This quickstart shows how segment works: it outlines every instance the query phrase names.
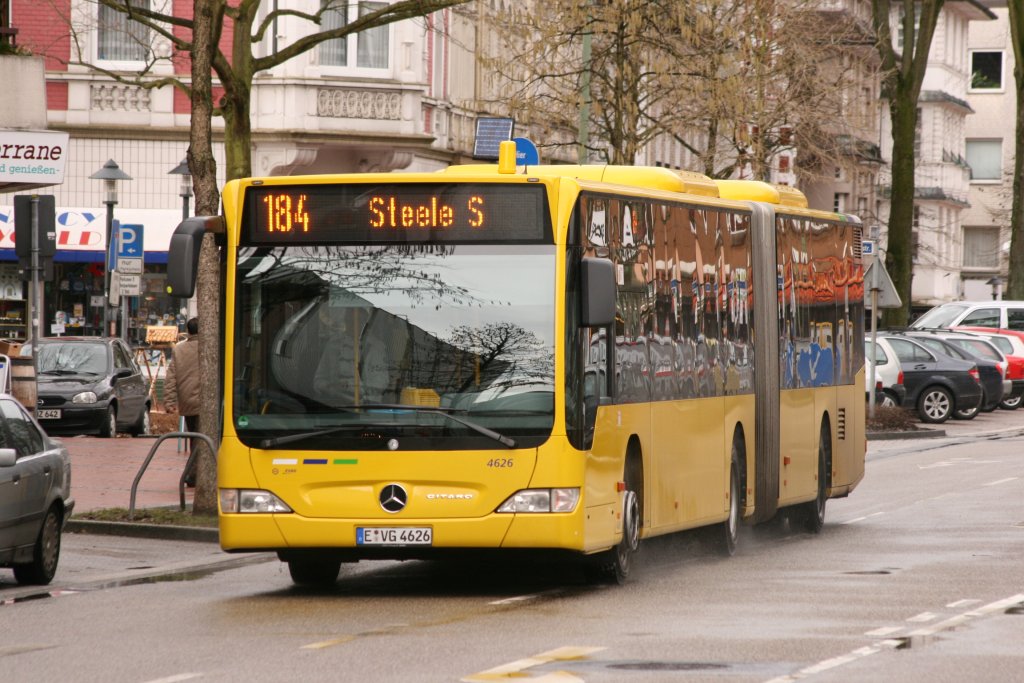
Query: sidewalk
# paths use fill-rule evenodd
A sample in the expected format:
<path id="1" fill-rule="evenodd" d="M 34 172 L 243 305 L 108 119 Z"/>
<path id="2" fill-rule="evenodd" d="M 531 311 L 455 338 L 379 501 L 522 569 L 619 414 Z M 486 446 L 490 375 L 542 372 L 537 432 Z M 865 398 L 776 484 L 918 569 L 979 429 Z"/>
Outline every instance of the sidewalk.
<path id="1" fill-rule="evenodd" d="M 104 508 L 120 507 L 129 508 L 132 484 L 147 456 L 157 441 L 156 437 L 134 437 L 120 435 L 115 438 L 103 438 L 88 436 L 74 436 L 56 437 L 64 443 L 70 453 L 72 465 L 72 494 L 76 502 L 75 513 Z M 179 502 L 178 482 L 188 456 L 186 443 L 182 442 L 179 453 L 177 439 L 165 439 L 160 445 L 139 483 L 136 495 L 136 508 L 176 506 Z M 186 488 L 186 504 L 191 502 L 193 490 Z"/>

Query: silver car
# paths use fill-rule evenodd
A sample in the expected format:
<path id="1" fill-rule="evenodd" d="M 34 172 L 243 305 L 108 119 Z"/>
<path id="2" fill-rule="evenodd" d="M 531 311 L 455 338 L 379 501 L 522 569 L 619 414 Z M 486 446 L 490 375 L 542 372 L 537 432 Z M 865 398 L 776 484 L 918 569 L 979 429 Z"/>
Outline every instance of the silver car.
<path id="1" fill-rule="evenodd" d="M 59 557 L 62 530 L 75 505 L 70 493 L 71 469 L 69 453 L 59 441 L 51 439 L 19 402 L 9 394 L 0 394 L 0 567 L 12 567 L 18 584 L 48 584 L 55 575 Z"/>

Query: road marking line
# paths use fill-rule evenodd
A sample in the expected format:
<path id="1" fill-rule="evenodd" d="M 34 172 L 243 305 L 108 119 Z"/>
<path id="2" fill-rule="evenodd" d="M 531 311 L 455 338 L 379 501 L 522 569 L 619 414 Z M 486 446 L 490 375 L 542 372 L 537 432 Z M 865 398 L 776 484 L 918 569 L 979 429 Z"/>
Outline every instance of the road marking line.
<path id="1" fill-rule="evenodd" d="M 994 486 L 1014 481 L 1018 479 L 1018 477 L 1010 477 L 1007 478 L 983 484 L 985 486 Z"/>
<path id="2" fill-rule="evenodd" d="M 300 649 L 310 649 L 308 650 L 322 649 L 349 642 L 356 639 L 356 636 L 352 635 L 348 635 L 333 639 L 309 644 L 301 646 Z"/>
<path id="3" fill-rule="evenodd" d="M 926 622 L 931 621 L 938 617 L 938 615 L 934 613 L 928 612 L 924 612 L 909 618 L 905 621 L 912 622 Z"/>
<path id="4" fill-rule="evenodd" d="M 947 608 L 951 608 L 966 607 L 966 606 L 976 604 L 981 602 L 981 600 L 975 599 L 962 599 L 957 601 L 950 603 L 946 605 Z"/>
<path id="5" fill-rule="evenodd" d="M 145 683 L 176 683 L 203 676 L 203 674 L 199 673 L 185 673 L 158 679 L 154 679 Z"/>
<path id="6" fill-rule="evenodd" d="M 802 669 L 795 673 L 771 679 L 765 683 L 790 683 L 827 670 L 846 664 L 887 649 L 894 649 L 903 645 L 908 641 L 904 638 L 882 640 L 870 646 L 859 648 L 847 654 L 825 660 Z M 932 625 L 909 632 L 906 638 L 928 636 L 955 627 L 973 619 L 1018 605 L 1024 605 L 1024 592 L 989 604 L 974 610 L 968 611 Z M 925 615 L 931 615 L 927 612 L 907 620 L 911 621 Z"/>
<path id="7" fill-rule="evenodd" d="M 527 595 L 517 596 L 488 602 L 489 605 L 503 605 L 512 604 L 523 601 L 531 600 L 540 597 L 538 594 L 531 594 Z"/>
<path id="8" fill-rule="evenodd" d="M 861 517 L 855 518 L 841 523 L 844 524 L 852 524 L 858 522 L 863 521 L 872 517 L 879 516 L 884 514 L 884 512 L 876 512 Z"/>
<path id="9" fill-rule="evenodd" d="M 462 683 L 485 683 L 516 678 L 525 678 L 529 675 L 521 673 L 526 669 L 545 664 L 558 661 L 575 661 L 580 660 L 593 653 L 606 649 L 602 647 L 589 647 L 565 646 L 470 675 L 461 679 Z M 568 683 L 582 680 L 570 673 L 558 671 L 550 673 L 538 678 L 529 678 L 534 681 L 548 681 L 552 683 Z"/>
<path id="10" fill-rule="evenodd" d="M 904 626 L 891 626 L 889 627 L 882 627 L 864 633 L 864 635 L 876 637 L 881 637 L 888 636 L 903 630 Z"/>

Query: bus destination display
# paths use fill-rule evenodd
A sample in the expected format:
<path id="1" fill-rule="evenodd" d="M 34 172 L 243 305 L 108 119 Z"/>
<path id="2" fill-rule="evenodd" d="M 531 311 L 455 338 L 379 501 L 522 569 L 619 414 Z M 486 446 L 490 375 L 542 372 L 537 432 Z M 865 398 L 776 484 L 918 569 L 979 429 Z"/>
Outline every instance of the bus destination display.
<path id="1" fill-rule="evenodd" d="M 247 189 L 242 219 L 242 240 L 248 244 L 297 244 L 407 242 L 538 242 L 548 240 L 550 233 L 545 189 L 542 185 L 445 183 L 435 184 L 390 184 L 321 184 L 253 186 Z"/>

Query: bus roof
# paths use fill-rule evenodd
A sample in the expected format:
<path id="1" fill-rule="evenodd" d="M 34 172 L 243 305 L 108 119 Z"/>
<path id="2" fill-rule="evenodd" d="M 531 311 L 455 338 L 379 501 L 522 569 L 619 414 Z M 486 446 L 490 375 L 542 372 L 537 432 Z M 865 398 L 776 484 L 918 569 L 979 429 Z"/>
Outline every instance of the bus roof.
<path id="1" fill-rule="evenodd" d="M 456 165 L 443 169 L 439 173 L 451 175 L 479 175 L 525 173 L 531 177 L 546 178 L 568 178 L 725 199 L 755 201 L 796 208 L 807 209 L 809 205 L 804 194 L 795 188 L 758 181 L 713 179 L 700 173 L 649 166 L 599 165 L 533 165 L 526 167 L 516 167 L 513 159 L 501 158 L 498 164 L 474 164 Z M 502 144 L 501 154 L 514 153 L 514 144 Z"/>

